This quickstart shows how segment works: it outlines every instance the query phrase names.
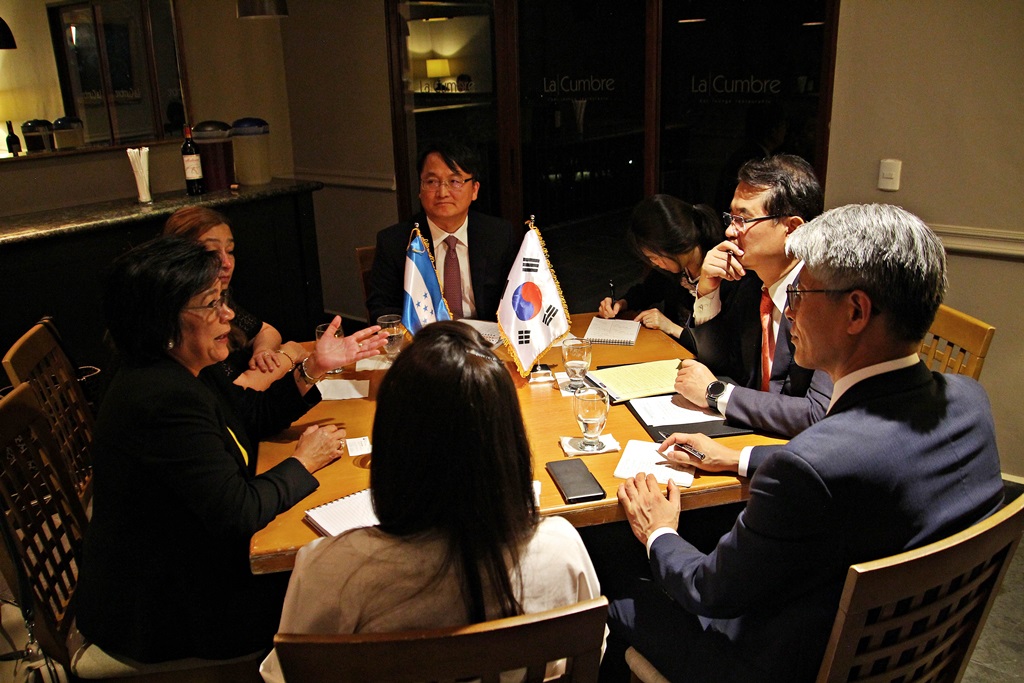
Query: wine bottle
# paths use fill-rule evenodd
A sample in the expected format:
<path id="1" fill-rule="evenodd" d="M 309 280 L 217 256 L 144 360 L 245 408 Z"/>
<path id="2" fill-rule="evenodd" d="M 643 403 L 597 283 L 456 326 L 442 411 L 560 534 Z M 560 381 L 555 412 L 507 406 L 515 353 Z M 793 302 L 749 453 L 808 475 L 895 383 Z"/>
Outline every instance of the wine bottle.
<path id="1" fill-rule="evenodd" d="M 184 130 L 185 140 L 181 148 L 185 174 L 187 194 L 191 196 L 199 195 L 204 192 L 204 184 L 199 149 L 192 139 L 191 126 L 185 125 Z"/>
<path id="2" fill-rule="evenodd" d="M 7 129 L 8 133 L 6 139 L 6 143 L 8 151 L 11 155 L 16 156 L 22 152 L 21 143 L 19 137 L 14 132 L 11 121 L 6 121 Z"/>

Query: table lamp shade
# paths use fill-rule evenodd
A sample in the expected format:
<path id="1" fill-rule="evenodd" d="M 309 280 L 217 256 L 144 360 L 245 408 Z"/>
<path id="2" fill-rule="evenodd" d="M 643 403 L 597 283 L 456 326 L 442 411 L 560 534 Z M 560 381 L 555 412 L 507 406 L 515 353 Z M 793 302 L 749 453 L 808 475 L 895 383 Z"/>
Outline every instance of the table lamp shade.
<path id="1" fill-rule="evenodd" d="M 449 64 L 449 60 L 445 59 L 426 59 L 427 78 L 443 78 L 451 75 Z"/>

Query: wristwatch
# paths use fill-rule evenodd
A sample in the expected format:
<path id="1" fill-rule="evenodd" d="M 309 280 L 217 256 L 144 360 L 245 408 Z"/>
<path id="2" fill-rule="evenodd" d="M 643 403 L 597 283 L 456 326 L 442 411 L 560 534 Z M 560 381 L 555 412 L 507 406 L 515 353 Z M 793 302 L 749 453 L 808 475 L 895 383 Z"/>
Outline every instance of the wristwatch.
<path id="1" fill-rule="evenodd" d="M 708 384 L 705 395 L 706 401 L 709 407 L 716 412 L 720 412 L 718 406 L 718 399 L 726 392 L 726 383 L 716 380 Z"/>

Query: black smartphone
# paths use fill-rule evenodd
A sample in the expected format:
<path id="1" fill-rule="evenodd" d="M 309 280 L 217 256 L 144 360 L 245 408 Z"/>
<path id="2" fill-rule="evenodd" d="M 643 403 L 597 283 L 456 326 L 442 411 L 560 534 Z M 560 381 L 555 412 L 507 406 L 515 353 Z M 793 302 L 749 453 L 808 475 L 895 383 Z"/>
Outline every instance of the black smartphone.
<path id="1" fill-rule="evenodd" d="M 564 500 L 570 504 L 604 499 L 606 495 L 604 490 L 582 460 L 577 458 L 547 462 L 546 468 L 559 490 Z"/>

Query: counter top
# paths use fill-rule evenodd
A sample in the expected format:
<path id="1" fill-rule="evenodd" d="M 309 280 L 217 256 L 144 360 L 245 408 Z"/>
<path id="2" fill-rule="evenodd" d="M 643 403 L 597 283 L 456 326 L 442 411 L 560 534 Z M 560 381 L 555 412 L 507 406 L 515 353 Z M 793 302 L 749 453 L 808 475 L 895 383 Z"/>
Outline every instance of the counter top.
<path id="1" fill-rule="evenodd" d="M 178 191 L 155 195 L 152 204 L 141 204 L 135 199 L 123 199 L 12 216 L 0 218 L 0 246 L 25 241 L 70 234 L 75 232 L 115 226 L 143 218 L 158 218 L 167 217 L 180 208 L 192 205 L 199 205 L 215 208 L 222 206 L 259 200 L 279 195 L 316 191 L 323 187 L 323 183 L 280 179 L 273 179 L 270 184 L 254 186 L 241 186 L 236 190 L 227 190 L 207 193 L 193 197 Z"/>

